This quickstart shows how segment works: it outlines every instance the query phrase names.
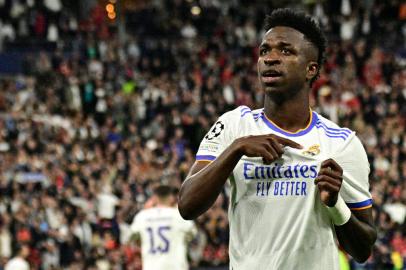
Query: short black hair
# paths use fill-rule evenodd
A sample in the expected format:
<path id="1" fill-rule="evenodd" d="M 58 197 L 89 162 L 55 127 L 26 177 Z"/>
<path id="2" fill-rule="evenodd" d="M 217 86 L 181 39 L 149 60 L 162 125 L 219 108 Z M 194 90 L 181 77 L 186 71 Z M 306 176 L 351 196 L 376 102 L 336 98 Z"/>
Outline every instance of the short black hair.
<path id="1" fill-rule="evenodd" d="M 171 186 L 167 185 L 160 185 L 154 189 L 154 194 L 160 198 L 165 198 L 173 194 L 173 188 Z"/>
<path id="2" fill-rule="evenodd" d="M 272 28 L 276 26 L 284 26 L 293 28 L 300 32 L 317 48 L 318 52 L 318 57 L 317 61 L 320 67 L 315 77 L 311 78 L 310 85 L 319 77 L 320 70 L 325 60 L 325 52 L 327 44 L 327 40 L 325 35 L 321 29 L 319 25 L 312 17 L 301 11 L 294 10 L 287 8 L 273 10 L 271 14 L 266 17 L 265 22 L 265 30 L 267 31 Z"/>
<path id="3" fill-rule="evenodd" d="M 26 247 L 29 248 L 29 245 L 26 243 L 20 243 L 16 245 L 14 249 L 14 255 L 17 256 L 24 250 L 22 249 Z"/>

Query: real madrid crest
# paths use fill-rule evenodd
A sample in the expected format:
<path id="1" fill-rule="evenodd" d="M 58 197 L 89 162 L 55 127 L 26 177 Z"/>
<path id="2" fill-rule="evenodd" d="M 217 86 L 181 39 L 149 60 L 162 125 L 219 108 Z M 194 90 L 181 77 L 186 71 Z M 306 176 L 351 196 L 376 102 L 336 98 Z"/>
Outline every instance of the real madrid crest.
<path id="1" fill-rule="evenodd" d="M 308 156 L 314 156 L 319 154 L 320 152 L 320 145 L 316 144 L 311 146 L 306 150 L 304 152 L 303 150 L 302 154 Z"/>

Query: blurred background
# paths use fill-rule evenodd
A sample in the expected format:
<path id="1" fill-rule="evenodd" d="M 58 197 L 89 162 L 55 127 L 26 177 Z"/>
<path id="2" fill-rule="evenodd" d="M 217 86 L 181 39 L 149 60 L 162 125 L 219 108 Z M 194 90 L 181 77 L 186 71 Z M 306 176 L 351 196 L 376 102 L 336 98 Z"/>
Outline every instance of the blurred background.
<path id="1" fill-rule="evenodd" d="M 0 0 L 0 270 L 14 256 L 19 247 L 24 247 L 31 269 L 140 269 L 140 248 L 129 240 L 129 226 L 135 214 L 148 203 L 154 187 L 161 182 L 179 188 L 194 160 L 194 156 L 201 140 L 220 114 L 243 104 L 255 108 L 263 107 L 263 94 L 258 88 L 256 66 L 259 43 L 264 32 L 262 28 L 265 15 L 278 7 L 292 7 L 308 11 L 321 23 L 329 39 L 326 63 L 319 79 L 313 86 L 311 100 L 313 109 L 341 125 L 355 130 L 365 146 L 371 167 L 370 178 L 374 219 L 378 232 L 378 239 L 372 255 L 365 265 L 359 265 L 342 252 L 342 269 L 406 269 L 406 56 L 405 35 L 406 3 L 402 1 L 352 0 L 255 1 L 251 0 L 112 0 L 108 1 L 28 0 Z M 212 208 L 196 220 L 200 232 L 189 248 L 190 265 L 195 269 L 228 269 L 228 230 L 227 211 L 229 190 L 227 186 Z"/>

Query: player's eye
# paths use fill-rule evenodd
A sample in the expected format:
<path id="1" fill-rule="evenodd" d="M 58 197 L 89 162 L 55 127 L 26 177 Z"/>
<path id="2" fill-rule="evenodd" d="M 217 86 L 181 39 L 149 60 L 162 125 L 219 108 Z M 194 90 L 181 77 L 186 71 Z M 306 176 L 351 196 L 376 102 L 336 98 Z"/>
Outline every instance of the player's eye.
<path id="1" fill-rule="evenodd" d="M 266 48 L 261 48 L 260 51 L 260 55 L 265 55 L 268 51 L 268 49 Z"/>
<path id="2" fill-rule="evenodd" d="M 288 55 L 292 53 L 292 51 L 291 50 L 286 48 L 282 48 L 281 51 L 284 55 Z"/>

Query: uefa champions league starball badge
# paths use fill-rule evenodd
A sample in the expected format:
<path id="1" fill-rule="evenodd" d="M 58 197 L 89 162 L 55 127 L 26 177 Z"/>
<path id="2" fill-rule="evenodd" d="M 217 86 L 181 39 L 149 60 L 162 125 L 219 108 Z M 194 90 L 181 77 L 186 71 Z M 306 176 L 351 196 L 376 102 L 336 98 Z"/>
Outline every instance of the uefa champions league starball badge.
<path id="1" fill-rule="evenodd" d="M 205 137 L 205 139 L 210 140 L 214 139 L 214 138 L 219 136 L 224 129 L 224 125 L 221 121 L 217 121 L 215 124 Z"/>

